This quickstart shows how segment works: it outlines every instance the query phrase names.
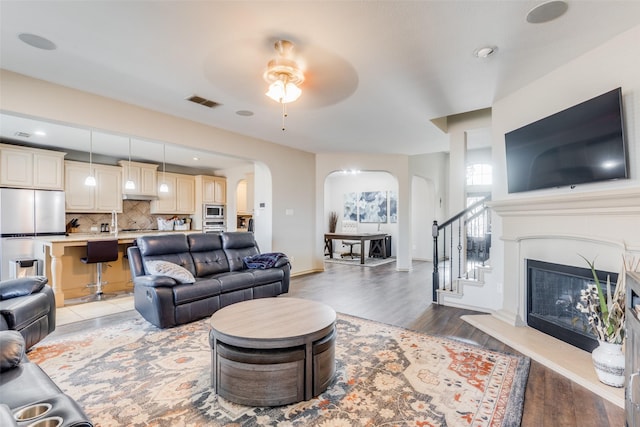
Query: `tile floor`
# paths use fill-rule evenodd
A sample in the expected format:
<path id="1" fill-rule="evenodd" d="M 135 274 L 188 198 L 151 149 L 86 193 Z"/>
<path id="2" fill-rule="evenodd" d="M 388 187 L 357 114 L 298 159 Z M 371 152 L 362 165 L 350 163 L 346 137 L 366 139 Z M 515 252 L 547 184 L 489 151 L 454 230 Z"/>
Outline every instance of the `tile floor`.
<path id="1" fill-rule="evenodd" d="M 57 308 L 56 317 L 56 325 L 59 326 L 85 320 L 118 313 L 134 309 L 133 295 L 126 294 L 120 295 L 101 301 L 97 301 L 81 303 L 77 303 L 77 301 L 65 302 L 66 306 Z"/>

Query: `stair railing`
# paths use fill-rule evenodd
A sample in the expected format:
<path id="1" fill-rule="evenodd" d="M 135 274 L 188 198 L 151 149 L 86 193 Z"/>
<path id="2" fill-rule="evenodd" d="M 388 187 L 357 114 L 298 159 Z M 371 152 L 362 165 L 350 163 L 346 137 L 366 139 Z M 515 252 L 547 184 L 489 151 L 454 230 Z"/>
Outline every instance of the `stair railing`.
<path id="1" fill-rule="evenodd" d="M 492 199 L 489 195 L 460 212 L 441 224 L 434 220 L 432 225 L 433 249 L 433 270 L 432 274 L 433 292 L 433 301 L 438 302 L 437 291 L 441 289 L 453 291 L 454 279 L 469 278 L 470 270 L 475 280 L 476 267 L 484 264 L 489 259 L 491 243 L 491 217 L 489 207 L 485 204 Z"/>

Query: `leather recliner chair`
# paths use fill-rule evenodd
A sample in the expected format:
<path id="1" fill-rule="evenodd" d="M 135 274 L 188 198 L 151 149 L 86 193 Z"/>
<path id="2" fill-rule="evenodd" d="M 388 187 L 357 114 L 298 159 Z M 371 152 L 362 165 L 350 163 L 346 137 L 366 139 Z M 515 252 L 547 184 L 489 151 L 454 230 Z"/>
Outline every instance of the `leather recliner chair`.
<path id="1" fill-rule="evenodd" d="M 93 427 L 92 423 L 83 410 L 75 400 L 61 390 L 45 372 L 37 364 L 30 362 L 25 354 L 26 346 L 21 334 L 16 331 L 0 331 L 0 426 L 33 426 L 86 427 Z"/>
<path id="2" fill-rule="evenodd" d="M 30 276 L 21 278 L 0 281 L 0 330 L 14 330 L 20 332 L 24 339 L 26 348 L 29 349 L 55 330 L 56 322 L 56 308 L 54 291 L 47 285 L 48 279 L 44 276 Z"/>

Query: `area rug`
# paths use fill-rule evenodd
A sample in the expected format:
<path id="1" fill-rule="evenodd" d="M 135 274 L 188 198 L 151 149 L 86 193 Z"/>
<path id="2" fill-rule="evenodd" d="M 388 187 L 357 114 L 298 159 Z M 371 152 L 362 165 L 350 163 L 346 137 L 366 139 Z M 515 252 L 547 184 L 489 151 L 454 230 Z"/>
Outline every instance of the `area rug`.
<path id="1" fill-rule="evenodd" d="M 209 322 L 205 320 L 161 331 L 140 318 L 58 339 L 46 339 L 29 352 L 30 360 L 39 364 L 63 390 L 77 400 L 97 427 L 116 426 L 420 426 L 519 426 L 529 366 L 529 358 L 487 350 L 461 341 L 417 333 L 404 329 L 340 314 L 337 321 L 336 365 L 338 374 L 325 392 L 311 400 L 280 407 L 266 408 L 237 405 L 215 395 L 210 385 L 211 352 L 208 340 Z"/>
<path id="2" fill-rule="evenodd" d="M 345 258 L 335 257 L 333 258 L 325 258 L 324 261 L 328 263 L 357 266 L 360 267 L 374 267 L 387 264 L 392 263 L 396 261 L 395 257 L 383 258 L 375 258 L 365 257 L 365 264 L 360 264 L 360 257 L 352 258 Z"/>

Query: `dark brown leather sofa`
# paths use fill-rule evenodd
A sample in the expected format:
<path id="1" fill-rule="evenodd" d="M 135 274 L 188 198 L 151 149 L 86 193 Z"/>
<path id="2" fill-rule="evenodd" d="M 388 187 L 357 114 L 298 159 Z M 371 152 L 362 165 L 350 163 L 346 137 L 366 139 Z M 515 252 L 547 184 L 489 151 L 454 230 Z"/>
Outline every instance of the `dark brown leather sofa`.
<path id="1" fill-rule="evenodd" d="M 252 232 L 224 232 L 188 234 L 176 233 L 138 237 L 136 244 L 127 250 L 134 287 L 134 302 L 136 310 L 149 322 L 160 328 L 170 327 L 191 322 L 211 315 L 220 308 L 236 302 L 257 298 L 272 297 L 288 292 L 290 279 L 290 262 L 284 254 L 274 257 L 273 265 L 264 265 L 260 268 L 246 268 L 245 259 L 259 256 L 260 252 Z M 174 278 L 163 275 L 153 275 L 149 273 L 149 261 L 166 261 L 181 266 L 193 275 L 195 283 L 182 283 Z"/>

